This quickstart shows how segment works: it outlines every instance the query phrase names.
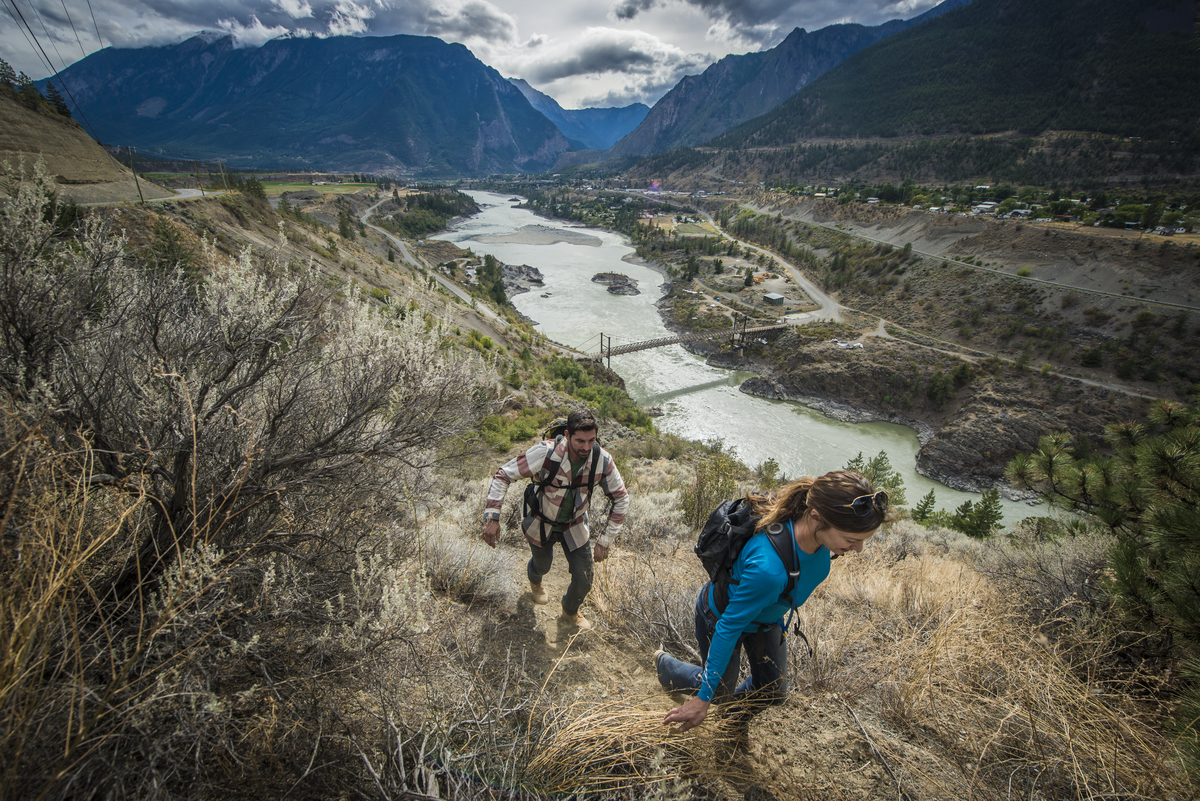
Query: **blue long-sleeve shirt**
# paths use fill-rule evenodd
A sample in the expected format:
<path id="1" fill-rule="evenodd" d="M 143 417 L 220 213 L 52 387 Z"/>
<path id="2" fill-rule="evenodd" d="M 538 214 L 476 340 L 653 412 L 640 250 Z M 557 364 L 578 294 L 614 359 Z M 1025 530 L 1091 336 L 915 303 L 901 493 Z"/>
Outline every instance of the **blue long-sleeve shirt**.
<path id="1" fill-rule="evenodd" d="M 786 588 L 788 577 L 786 568 L 766 535 L 760 530 L 748 540 L 733 566 L 731 577 L 739 583 L 729 585 L 729 603 L 718 619 L 703 672 L 699 698 L 711 702 L 732 655 L 737 640 L 744 633 L 757 631 L 760 625 L 783 624 L 783 618 L 792 607 L 779 597 Z M 813 554 L 806 554 L 796 546 L 792 522 L 785 524 L 801 572 L 791 596 L 796 607 L 802 605 L 818 585 L 827 578 L 830 570 L 830 552 L 823 545 Z M 710 585 L 708 606 L 715 611 L 715 599 Z"/>

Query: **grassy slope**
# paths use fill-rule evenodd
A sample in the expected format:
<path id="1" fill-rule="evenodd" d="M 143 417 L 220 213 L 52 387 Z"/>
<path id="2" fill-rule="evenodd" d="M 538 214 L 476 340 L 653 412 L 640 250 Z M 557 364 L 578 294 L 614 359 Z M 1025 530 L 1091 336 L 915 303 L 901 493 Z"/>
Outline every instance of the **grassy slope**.
<path id="1" fill-rule="evenodd" d="M 720 758 L 719 719 L 686 738 L 673 737 L 658 722 L 672 702 L 656 689 L 648 654 L 661 642 L 682 657 L 694 645 L 688 620 L 700 574 L 677 510 L 678 486 L 689 484 L 693 454 L 658 440 L 626 438 L 612 444 L 633 491 L 634 504 L 616 553 L 599 571 L 589 613 L 599 628 L 578 637 L 556 625 L 554 605 L 535 608 L 521 589 L 525 548 L 511 530 L 500 550 L 487 550 L 476 539 L 483 481 L 502 457 L 492 452 L 434 477 L 386 536 L 418 546 L 396 561 L 360 565 L 355 576 L 381 570 L 384 605 L 352 593 L 329 601 L 334 618 L 288 610 L 297 577 L 250 562 L 237 567 L 240 582 L 266 581 L 250 606 L 238 606 L 219 570 L 211 590 L 224 640 L 188 645 L 186 664 L 165 678 L 164 693 L 194 665 L 207 665 L 221 679 L 210 686 L 199 728 L 174 733 L 172 744 L 193 736 L 199 773 L 189 790 L 239 798 L 289 793 L 300 798 L 356 793 L 428 792 L 431 778 L 443 799 L 477 797 L 480 791 L 504 798 L 517 785 L 539 794 L 563 794 L 591 788 L 688 798 L 693 780 L 707 786 L 712 797 L 877 798 L 901 790 L 919 798 L 1003 797 L 1007 789 L 1075 795 L 1113 790 L 1139 799 L 1191 794 L 1172 766 L 1149 707 L 1115 671 L 1105 627 L 1078 609 L 1091 609 L 1097 542 L 1034 543 L 1028 551 L 978 546 L 946 532 L 927 534 L 909 524 L 873 542 L 866 555 L 839 561 L 831 578 L 804 608 L 800 621 L 816 651 L 792 643 L 791 699 L 759 717 L 752 730 L 762 749 L 748 757 Z M 312 259 L 333 278 L 384 290 L 433 309 L 448 302 L 408 271 L 386 264 L 379 241 L 343 243 L 334 259 L 317 250 L 325 235 L 289 224 L 289 258 Z M 194 241 L 206 235 L 227 252 L 276 246 L 274 217 L 233 197 L 167 206 L 162 211 Z M 134 245 L 151 243 L 153 211 L 122 211 Z M 359 620 L 397 632 L 367 650 L 357 645 Z M 525 392 L 505 392 L 508 409 L 554 399 Z M 568 581 L 561 558 L 547 581 L 557 593 Z M 1056 579 L 1027 567 L 1055 565 Z M 367 540 L 363 546 L 382 557 L 382 543 Z M 129 764 L 143 764 L 135 742 Z M 506 513 L 520 500 L 510 491 Z"/>

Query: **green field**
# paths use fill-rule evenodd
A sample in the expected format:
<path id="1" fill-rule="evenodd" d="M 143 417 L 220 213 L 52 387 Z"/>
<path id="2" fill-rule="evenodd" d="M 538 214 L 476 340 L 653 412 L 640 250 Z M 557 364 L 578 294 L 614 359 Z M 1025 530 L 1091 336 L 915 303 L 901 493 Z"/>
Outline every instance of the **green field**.
<path id="1" fill-rule="evenodd" d="M 334 185 L 321 185 L 315 186 L 308 183 L 293 183 L 261 182 L 268 195 L 278 195 L 284 192 L 310 190 L 316 190 L 323 193 L 339 194 L 356 192 L 365 188 L 376 188 L 376 183 L 346 183 Z"/>

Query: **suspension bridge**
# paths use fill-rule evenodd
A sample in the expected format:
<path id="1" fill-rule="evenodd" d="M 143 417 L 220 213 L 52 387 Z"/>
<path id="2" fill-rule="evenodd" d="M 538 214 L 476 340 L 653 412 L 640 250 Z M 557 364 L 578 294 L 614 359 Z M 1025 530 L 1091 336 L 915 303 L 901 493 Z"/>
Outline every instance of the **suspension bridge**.
<path id="1" fill-rule="evenodd" d="M 788 329 L 788 324 L 783 322 L 762 325 L 750 326 L 746 317 L 742 316 L 736 320 L 732 329 L 725 329 L 718 331 L 696 332 L 628 343 L 613 345 L 611 336 L 600 334 L 600 351 L 577 357 L 581 360 L 606 360 L 611 369 L 611 357 L 674 344 L 729 337 L 734 348 L 744 347 L 749 336 L 760 333 Z"/>

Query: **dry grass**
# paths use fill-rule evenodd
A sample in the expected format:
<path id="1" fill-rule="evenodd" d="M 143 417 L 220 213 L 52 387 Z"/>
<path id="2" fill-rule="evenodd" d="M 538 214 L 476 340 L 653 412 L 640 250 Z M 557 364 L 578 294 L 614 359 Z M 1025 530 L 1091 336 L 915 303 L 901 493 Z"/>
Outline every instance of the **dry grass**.
<path id="1" fill-rule="evenodd" d="M 123 524 L 138 512 L 139 500 L 92 491 L 89 485 L 90 452 L 54 456 L 40 430 L 28 426 L 7 408 L 0 417 L 6 451 L 0 454 L 4 517 L 0 532 L 0 577 L 0 720 L 0 797 L 9 798 L 32 791 L 37 783 L 24 781 L 22 766 L 43 760 L 38 735 L 41 720 L 51 709 L 66 714 L 83 706 L 84 687 L 66 680 L 83 669 L 81 649 L 71 647 L 80 613 L 89 606 L 87 578 L 98 571 L 99 558 L 119 536 Z M 90 715 L 72 716 L 70 727 L 77 743 L 88 739 L 93 722 Z M 57 750 L 60 769 L 68 768 L 79 758 L 76 745 Z M 59 677 L 59 681 L 44 681 L 46 677 Z M 74 462 L 82 462 L 82 473 Z"/>
<path id="2" fill-rule="evenodd" d="M 791 773 L 778 764 L 755 764 L 743 758 L 729 758 L 734 735 L 720 720 L 679 735 L 662 725 L 662 712 L 637 708 L 627 701 L 598 707 L 578 705 L 555 710 L 540 719 L 540 734 L 530 741 L 524 772 L 526 787 L 543 794 L 562 796 L 575 793 L 623 794 L 657 788 L 660 797 L 665 791 L 678 792 L 685 798 L 695 797 L 681 792 L 686 786 L 717 787 L 725 784 L 744 794 L 751 788 L 769 789 L 781 798 L 798 798 L 797 786 Z M 719 754 L 727 757 L 714 759 Z"/>
<path id="3" fill-rule="evenodd" d="M 1089 666 L 1112 648 L 1096 628 L 1074 626 L 1069 650 L 1032 622 L 1027 595 L 1076 583 L 1095 555 L 1095 545 L 1076 540 L 1059 547 L 1015 541 L 990 546 L 905 524 L 875 538 L 864 554 L 841 559 L 798 616 L 814 653 L 792 640 L 789 701 L 757 718 L 751 734 L 772 733 L 771 749 L 732 759 L 720 715 L 681 737 L 661 725 L 664 698 L 623 698 L 615 703 L 580 703 L 576 686 L 551 683 L 561 663 L 620 652 L 574 641 L 555 651 L 508 604 L 521 570 L 478 542 L 479 482 L 447 478 L 414 521 L 421 560 L 387 544 L 399 531 L 375 532 L 376 550 L 340 567 L 346 579 L 331 584 L 297 552 L 247 565 L 203 549 L 179 562 L 139 620 L 105 621 L 87 588 L 111 566 L 142 510 L 136 494 L 115 493 L 90 481 L 87 450 L 55 454 L 47 438 L 8 415 L 0 477 L 4 500 L 0 656 L 0 798 L 68 798 L 81 782 L 112 798 L 195 791 L 249 797 L 328 797 L 531 799 L 576 794 L 596 799 L 865 798 L 885 794 L 912 799 L 1186 799 L 1196 795 L 1173 762 L 1173 750 L 1130 682 Z M 660 646 L 694 657 L 693 604 L 704 574 L 679 527 L 675 494 L 647 491 L 635 499 L 623 543 L 593 589 L 600 631 L 584 635 L 644 654 Z M 858 763 L 843 755 L 850 739 L 871 747 Z M 1040 576 L 1025 588 L 1004 577 L 1012 572 Z M 808 708 L 835 713 L 818 721 Z"/>
<path id="4" fill-rule="evenodd" d="M 877 739 L 903 790 L 918 798 L 1185 798 L 1192 792 L 1173 761 L 1173 751 L 1149 711 L 1134 702 L 1130 686 L 1089 681 L 1089 672 L 1062 660 L 1041 632 L 1030 629 L 1020 611 L 1022 601 L 961 561 L 920 547 L 898 562 L 883 541 L 858 558 L 836 561 L 831 576 L 802 609 L 802 622 L 816 651 L 814 659 L 792 650 L 793 670 L 809 691 L 833 692 L 875 721 Z M 934 754 L 936 768 L 913 753 Z"/>

